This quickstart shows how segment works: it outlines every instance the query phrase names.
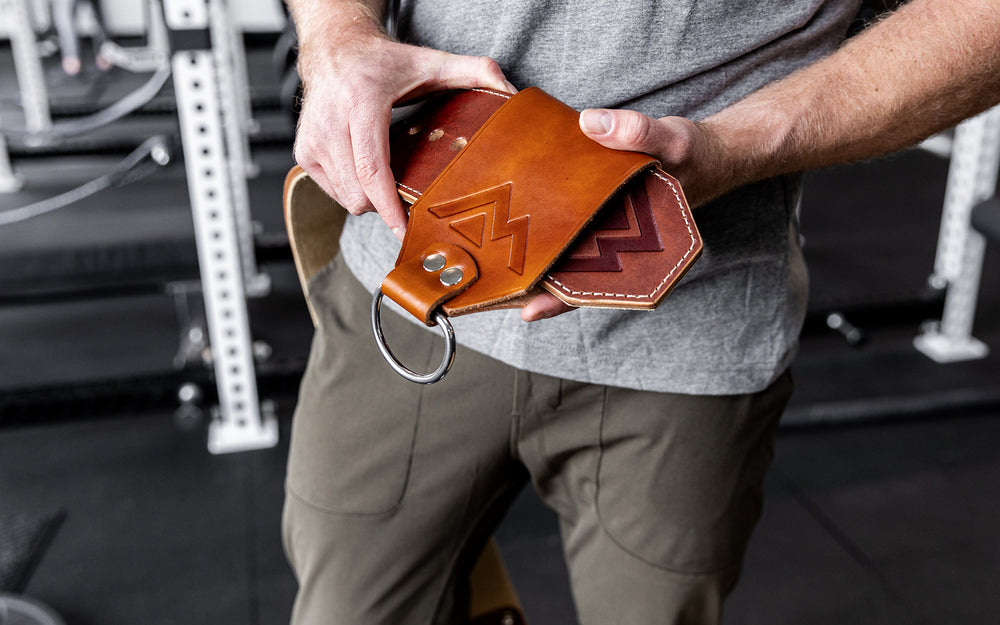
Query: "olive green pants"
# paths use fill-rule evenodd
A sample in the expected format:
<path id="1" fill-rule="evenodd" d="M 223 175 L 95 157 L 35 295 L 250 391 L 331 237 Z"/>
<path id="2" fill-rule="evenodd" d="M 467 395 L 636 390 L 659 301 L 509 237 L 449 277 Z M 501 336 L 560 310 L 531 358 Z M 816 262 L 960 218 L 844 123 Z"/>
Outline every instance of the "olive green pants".
<path id="1" fill-rule="evenodd" d="M 763 478 L 772 456 L 774 430 L 792 389 L 787 375 L 763 392 L 754 395 L 709 397 L 645 392 L 568 381 L 518 370 L 468 350 L 460 350 L 454 368 L 442 382 L 428 386 L 407 382 L 390 370 L 376 350 L 369 327 L 369 296 L 338 259 L 315 276 L 311 288 L 320 320 L 294 420 L 286 489 L 284 532 L 286 552 L 301 584 L 292 619 L 295 625 L 394 625 L 458 623 L 465 607 L 464 580 L 480 549 L 529 479 L 545 503 L 558 513 L 578 616 L 585 625 L 697 623 L 720 623 L 723 599 L 737 581 L 745 548 L 761 511 Z M 383 323 L 394 351 L 413 368 L 433 369 L 440 357 L 440 337 L 385 311 Z"/>

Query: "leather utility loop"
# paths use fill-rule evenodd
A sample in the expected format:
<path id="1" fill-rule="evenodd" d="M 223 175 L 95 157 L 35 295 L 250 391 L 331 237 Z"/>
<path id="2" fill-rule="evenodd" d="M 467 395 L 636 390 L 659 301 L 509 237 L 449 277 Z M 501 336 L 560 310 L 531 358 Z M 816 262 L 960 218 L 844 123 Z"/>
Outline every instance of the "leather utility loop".
<path id="1" fill-rule="evenodd" d="M 382 292 L 427 326 L 433 325 L 432 316 L 442 303 L 455 296 L 471 286 L 479 276 L 477 265 L 472 256 L 460 246 L 448 243 L 438 243 L 429 246 L 420 253 L 399 264 L 386 277 L 381 286 Z"/>

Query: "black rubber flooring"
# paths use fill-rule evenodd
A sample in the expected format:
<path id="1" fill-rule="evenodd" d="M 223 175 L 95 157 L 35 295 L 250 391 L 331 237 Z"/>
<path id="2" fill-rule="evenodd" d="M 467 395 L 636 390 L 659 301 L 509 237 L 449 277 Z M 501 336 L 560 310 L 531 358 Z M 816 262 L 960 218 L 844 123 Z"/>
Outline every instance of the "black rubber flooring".
<path id="1" fill-rule="evenodd" d="M 281 554 L 279 527 L 285 447 L 227 456 L 209 456 L 200 433 L 177 431 L 168 412 L 0 431 L 0 509 L 37 513 L 66 510 L 66 519 L 25 591 L 57 609 L 71 625 L 274 624 L 286 622 L 296 584 Z M 1000 483 L 1000 414 L 947 414 L 935 419 L 781 432 L 774 466 L 766 485 L 767 506 L 749 553 L 743 579 L 728 605 L 726 624 L 994 624 L 1000 609 L 995 580 L 1000 579 L 1000 505 L 994 495 Z M 497 537 L 532 624 L 569 625 L 575 621 L 554 518 L 529 491 L 517 502 Z M 280 407 L 285 427 L 292 402 L 283 399 Z"/>

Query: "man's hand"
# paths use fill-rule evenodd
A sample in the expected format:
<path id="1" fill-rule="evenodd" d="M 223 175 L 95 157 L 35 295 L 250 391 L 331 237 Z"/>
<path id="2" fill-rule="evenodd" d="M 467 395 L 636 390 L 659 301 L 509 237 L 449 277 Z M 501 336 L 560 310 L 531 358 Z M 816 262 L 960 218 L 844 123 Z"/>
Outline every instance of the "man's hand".
<path id="1" fill-rule="evenodd" d="M 304 84 L 304 94 L 294 153 L 297 162 L 329 195 L 354 215 L 376 210 L 400 240 L 406 227 L 406 214 L 398 197 L 389 163 L 388 127 L 393 105 L 437 90 L 483 87 L 510 92 L 514 91 L 495 61 L 484 57 L 461 56 L 398 43 L 382 33 L 373 13 L 356 2 L 319 3 L 303 0 L 293 4 L 300 40 L 299 70 Z"/>
<path id="2" fill-rule="evenodd" d="M 624 110 L 588 109 L 581 113 L 579 120 L 581 130 L 592 139 L 608 148 L 641 152 L 654 156 L 661 162 L 663 169 L 679 180 L 692 207 L 699 205 L 727 190 L 726 180 L 732 177 L 724 175 L 721 166 L 722 161 L 713 152 L 714 141 L 707 128 L 684 118 L 670 117 L 655 119 L 634 111 Z M 521 311 L 522 320 L 534 321 L 552 317 L 575 309 L 548 293 L 542 293 L 531 300 Z"/>
<path id="3" fill-rule="evenodd" d="M 656 119 L 634 111 L 591 109 L 580 114 L 580 127 L 590 138 L 608 148 L 641 152 L 651 155 L 659 160 L 663 169 L 681 182 L 687 200 L 692 207 L 697 207 L 731 189 L 731 176 L 724 166 L 724 161 L 716 150 L 717 143 L 708 126 L 680 117 L 665 117 Z"/>

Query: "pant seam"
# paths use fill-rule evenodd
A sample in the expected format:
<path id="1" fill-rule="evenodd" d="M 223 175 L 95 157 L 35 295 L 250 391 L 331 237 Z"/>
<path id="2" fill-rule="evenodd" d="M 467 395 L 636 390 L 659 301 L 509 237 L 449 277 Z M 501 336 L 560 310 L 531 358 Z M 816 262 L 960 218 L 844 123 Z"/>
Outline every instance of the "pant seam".
<path id="1" fill-rule="evenodd" d="M 438 591 L 438 598 L 435 604 L 435 610 L 431 616 L 432 620 L 437 616 L 445 600 L 447 592 L 457 578 L 456 569 L 459 560 L 464 550 L 484 519 L 495 504 L 508 494 L 519 490 L 522 486 L 509 486 L 500 490 L 487 500 L 487 503 L 476 516 L 473 522 L 466 527 L 470 528 L 463 533 L 462 540 L 458 542 L 449 560 L 448 566 L 449 574 L 443 578 L 441 587 Z M 476 554 L 477 559 L 479 554 Z"/>

